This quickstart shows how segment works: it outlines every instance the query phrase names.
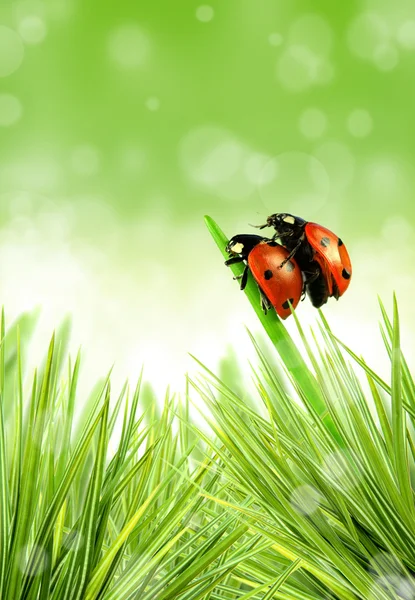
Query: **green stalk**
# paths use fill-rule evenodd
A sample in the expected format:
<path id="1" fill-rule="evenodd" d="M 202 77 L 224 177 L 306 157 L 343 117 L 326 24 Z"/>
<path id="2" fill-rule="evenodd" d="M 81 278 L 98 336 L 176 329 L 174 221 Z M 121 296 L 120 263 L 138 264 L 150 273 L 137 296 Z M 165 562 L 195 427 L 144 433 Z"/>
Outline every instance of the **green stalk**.
<path id="1" fill-rule="evenodd" d="M 339 439 L 338 433 L 330 417 L 326 413 L 326 405 L 320 388 L 315 377 L 306 364 L 300 352 L 288 333 L 275 311 L 271 310 L 266 314 L 261 310 L 259 290 L 254 278 L 250 277 L 244 291 L 267 334 L 279 354 L 296 385 L 304 392 L 313 408 L 322 419 L 326 426 L 335 438 Z M 205 222 L 209 231 L 221 252 L 223 257 L 229 258 L 225 249 L 229 239 L 211 217 L 205 215 Z M 244 265 L 239 263 L 229 266 L 235 276 L 243 274 Z"/>

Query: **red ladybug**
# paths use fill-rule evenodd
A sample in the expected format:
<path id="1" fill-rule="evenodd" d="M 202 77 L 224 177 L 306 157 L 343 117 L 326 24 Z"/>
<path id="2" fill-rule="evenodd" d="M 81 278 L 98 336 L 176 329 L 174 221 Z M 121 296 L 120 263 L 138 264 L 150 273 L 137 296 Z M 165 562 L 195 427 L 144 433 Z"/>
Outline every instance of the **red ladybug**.
<path id="1" fill-rule="evenodd" d="M 250 270 L 258 285 L 261 297 L 261 305 L 265 313 L 273 306 L 280 318 L 285 319 L 291 315 L 289 301 L 295 310 L 301 298 L 304 287 L 302 273 L 295 260 L 289 257 L 289 251 L 274 241 L 255 235 L 241 235 L 235 236 L 227 243 L 226 251 L 232 256 L 224 263 L 228 266 L 239 262 L 245 262 L 246 266 L 241 278 L 241 290 L 245 288 Z"/>
<path id="2" fill-rule="evenodd" d="M 301 269 L 307 276 L 305 283 L 306 289 L 314 306 L 319 307 L 326 303 L 329 296 L 337 298 L 343 295 L 349 286 L 352 273 L 352 268 L 350 258 L 345 246 L 340 238 L 328 229 L 320 225 L 286 213 L 279 213 L 268 216 L 266 224 L 260 226 L 261 229 L 271 225 L 276 231 L 274 238 L 279 239 L 289 251 L 288 259 L 292 259 L 294 254 Z"/>

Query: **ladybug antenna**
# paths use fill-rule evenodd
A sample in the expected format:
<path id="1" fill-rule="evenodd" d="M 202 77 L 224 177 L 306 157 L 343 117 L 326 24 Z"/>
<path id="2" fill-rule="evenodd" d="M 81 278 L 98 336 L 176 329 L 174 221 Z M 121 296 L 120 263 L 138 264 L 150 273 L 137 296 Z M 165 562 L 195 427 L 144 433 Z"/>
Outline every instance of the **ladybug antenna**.
<path id="1" fill-rule="evenodd" d="M 255 228 L 262 229 L 269 226 L 267 223 L 262 225 L 257 225 L 249 224 L 249 226 L 251 226 Z"/>

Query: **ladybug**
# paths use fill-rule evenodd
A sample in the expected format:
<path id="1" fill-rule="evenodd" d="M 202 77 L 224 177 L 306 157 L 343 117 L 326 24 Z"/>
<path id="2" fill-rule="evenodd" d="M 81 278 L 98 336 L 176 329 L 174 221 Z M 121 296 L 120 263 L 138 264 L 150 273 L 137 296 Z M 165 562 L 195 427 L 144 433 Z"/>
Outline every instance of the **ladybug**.
<path id="1" fill-rule="evenodd" d="M 241 281 L 240 288 L 244 289 L 247 283 L 249 271 L 251 272 L 259 288 L 262 308 L 265 313 L 272 307 L 283 320 L 291 315 L 290 304 L 295 309 L 303 295 L 303 277 L 297 262 L 290 255 L 289 251 L 273 240 L 256 235 L 240 234 L 231 238 L 226 247 L 226 251 L 231 257 L 224 263 L 228 266 L 240 262 L 245 262 L 246 266 L 242 275 L 238 277 Z"/>
<path id="2" fill-rule="evenodd" d="M 260 226 L 261 229 L 269 226 L 274 227 L 276 233 L 272 239 L 279 239 L 289 251 L 288 261 L 295 256 L 300 268 L 306 276 L 305 286 L 313 306 L 318 308 L 327 302 L 329 296 L 337 299 L 345 293 L 350 283 L 352 272 L 350 257 L 342 240 L 330 230 L 316 223 L 306 221 L 299 217 L 286 213 L 278 213 L 268 216 L 266 224 Z"/>

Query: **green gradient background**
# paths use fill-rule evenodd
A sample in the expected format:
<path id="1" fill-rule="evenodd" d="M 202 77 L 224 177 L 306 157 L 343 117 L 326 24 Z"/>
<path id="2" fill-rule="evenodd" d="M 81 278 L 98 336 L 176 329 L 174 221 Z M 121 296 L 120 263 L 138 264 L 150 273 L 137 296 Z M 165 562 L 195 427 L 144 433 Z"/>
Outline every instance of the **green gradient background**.
<path id="1" fill-rule="evenodd" d="M 1 298 L 10 316 L 39 304 L 43 307 L 41 330 L 46 334 L 69 310 L 74 316 L 74 341 L 88 347 L 90 368 L 101 373 L 116 359 L 120 374 L 132 372 L 145 360 L 149 375 L 162 385 L 185 372 L 189 350 L 213 365 L 228 343 L 247 344 L 241 323 L 256 328 L 256 321 L 204 228 L 203 214 L 211 214 L 229 235 L 252 231 L 247 223 L 261 223 L 270 212 L 291 211 L 333 229 L 347 243 L 355 270 L 350 289 L 338 304 L 333 301 L 324 309 L 340 336 L 376 363 L 381 353 L 377 328 L 377 292 L 389 306 L 392 289 L 397 291 L 405 324 L 404 337 L 408 352 L 413 356 L 414 208 L 415 5 L 408 1 L 313 2 L 309 1 L 213 2 L 201 9 L 198 2 L 83 2 L 72 0 L 15 0 L 0 4 L 0 69 L 13 71 L 0 78 L 0 94 L 11 94 L 21 108 L 11 120 L 4 96 L 0 96 L 0 224 Z M 304 302 L 298 312 L 304 322 L 314 323 L 315 311 Z"/>

